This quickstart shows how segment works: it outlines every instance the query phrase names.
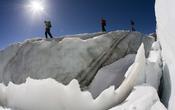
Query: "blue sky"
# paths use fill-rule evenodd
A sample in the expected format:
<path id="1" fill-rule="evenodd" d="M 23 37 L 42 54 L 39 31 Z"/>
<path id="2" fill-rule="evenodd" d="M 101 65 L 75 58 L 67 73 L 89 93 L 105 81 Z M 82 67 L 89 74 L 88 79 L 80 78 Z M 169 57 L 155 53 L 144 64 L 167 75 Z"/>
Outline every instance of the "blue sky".
<path id="1" fill-rule="evenodd" d="M 44 2 L 44 8 L 45 14 L 36 15 L 34 16 L 26 6 L 33 0 L 0 0 L 0 34 L 1 32 L 0 39 L 1 37 L 0 44 L 0 48 L 3 48 L 12 43 L 23 41 L 23 40 L 38 37 L 44 37 L 44 26 L 43 21 L 48 19 L 52 21 L 52 32 L 55 37 L 59 37 L 61 35 L 84 33 L 95 32 L 100 31 L 100 20 L 103 16 L 107 21 L 107 30 L 109 31 L 116 30 L 129 29 L 129 22 L 132 18 L 136 23 L 136 29 L 141 32 L 147 34 L 155 31 L 156 24 L 155 20 L 154 7 L 154 0 L 40 0 Z"/>

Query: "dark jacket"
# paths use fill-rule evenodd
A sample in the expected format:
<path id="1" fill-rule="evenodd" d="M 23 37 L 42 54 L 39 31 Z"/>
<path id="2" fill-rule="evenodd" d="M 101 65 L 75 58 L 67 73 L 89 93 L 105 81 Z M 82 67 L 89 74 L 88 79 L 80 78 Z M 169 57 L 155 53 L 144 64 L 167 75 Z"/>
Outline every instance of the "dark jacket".
<path id="1" fill-rule="evenodd" d="M 106 21 L 107 20 L 103 19 L 102 18 L 101 23 L 102 26 L 106 26 Z"/>
<path id="2" fill-rule="evenodd" d="M 46 29 L 50 29 L 52 26 L 50 21 L 45 21 L 44 24 L 45 22 L 45 27 Z"/>

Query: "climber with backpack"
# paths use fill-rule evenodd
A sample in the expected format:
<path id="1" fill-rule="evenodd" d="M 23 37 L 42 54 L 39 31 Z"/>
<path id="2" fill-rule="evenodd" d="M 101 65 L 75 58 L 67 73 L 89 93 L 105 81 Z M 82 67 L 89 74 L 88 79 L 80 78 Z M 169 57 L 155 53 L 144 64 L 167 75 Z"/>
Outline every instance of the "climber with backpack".
<path id="1" fill-rule="evenodd" d="M 106 27 L 105 29 L 106 23 L 106 21 L 103 17 L 101 20 L 101 26 L 102 32 L 106 32 Z"/>
<path id="2" fill-rule="evenodd" d="M 47 35 L 51 36 L 50 37 L 50 38 L 54 38 L 53 37 L 50 31 L 52 26 L 51 23 L 51 21 L 44 21 L 45 25 L 45 36 L 47 40 L 48 36 Z"/>
<path id="3" fill-rule="evenodd" d="M 135 26 L 135 22 L 132 20 L 130 20 L 131 30 L 131 32 L 136 31 Z"/>

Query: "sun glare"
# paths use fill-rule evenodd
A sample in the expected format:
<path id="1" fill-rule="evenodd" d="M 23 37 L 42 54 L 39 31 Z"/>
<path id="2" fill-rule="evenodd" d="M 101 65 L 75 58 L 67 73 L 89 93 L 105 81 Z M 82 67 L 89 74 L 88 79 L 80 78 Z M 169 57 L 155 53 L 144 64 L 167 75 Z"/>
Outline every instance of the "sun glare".
<path id="1" fill-rule="evenodd" d="M 31 1 L 29 5 L 30 10 L 35 14 L 38 13 L 39 14 L 44 11 L 44 7 L 42 3 L 43 2 L 37 1 Z"/>

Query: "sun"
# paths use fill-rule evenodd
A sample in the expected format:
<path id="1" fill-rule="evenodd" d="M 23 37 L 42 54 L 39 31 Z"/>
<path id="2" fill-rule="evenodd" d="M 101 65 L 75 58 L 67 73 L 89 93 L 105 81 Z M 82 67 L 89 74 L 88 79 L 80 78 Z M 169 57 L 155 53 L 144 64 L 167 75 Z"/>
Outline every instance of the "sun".
<path id="1" fill-rule="evenodd" d="M 39 14 L 43 12 L 44 10 L 44 6 L 42 2 L 40 1 L 31 1 L 29 5 L 28 6 L 33 13 L 34 14 Z"/>

